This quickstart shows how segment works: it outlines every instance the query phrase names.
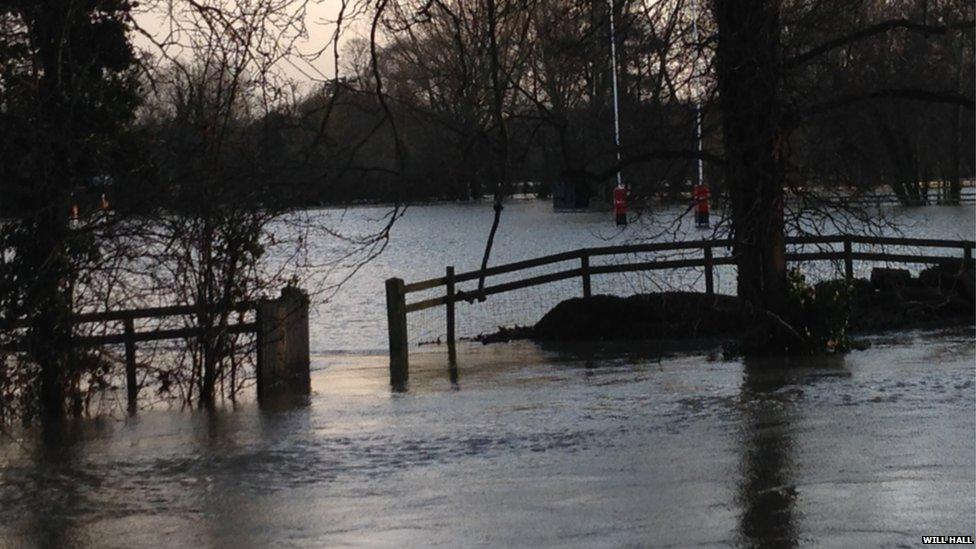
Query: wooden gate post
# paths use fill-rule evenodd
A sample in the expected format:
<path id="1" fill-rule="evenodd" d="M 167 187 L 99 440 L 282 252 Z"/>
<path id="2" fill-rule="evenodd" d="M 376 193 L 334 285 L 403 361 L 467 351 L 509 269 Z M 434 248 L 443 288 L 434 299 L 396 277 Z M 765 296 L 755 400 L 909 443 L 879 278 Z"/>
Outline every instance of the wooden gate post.
<path id="1" fill-rule="evenodd" d="M 127 392 L 127 408 L 130 415 L 135 414 L 137 407 L 137 398 L 138 390 L 136 374 L 136 349 L 135 340 L 134 323 L 132 318 L 126 318 L 124 321 L 126 386 Z"/>
<path id="2" fill-rule="evenodd" d="M 845 236 L 843 241 L 844 249 L 845 278 L 847 282 L 851 282 L 854 278 L 853 267 L 852 246 L 852 242 L 850 236 Z"/>
<path id="3" fill-rule="evenodd" d="M 397 278 L 391 278 L 386 281 L 386 290 L 390 356 L 390 377 L 391 385 L 396 389 L 404 388 L 409 376 L 408 351 L 405 289 L 404 280 Z"/>
<path id="4" fill-rule="evenodd" d="M 714 295 L 714 285 L 713 264 L 712 249 L 711 245 L 707 244 L 703 247 L 704 259 L 704 270 L 706 290 L 706 295 Z"/>
<path id="5" fill-rule="evenodd" d="M 309 314 L 309 299 L 303 290 L 292 287 L 287 287 L 281 290 L 281 296 L 275 300 L 263 300 L 257 303 L 256 319 L 258 336 L 257 384 L 259 400 L 281 395 L 308 395 L 310 391 Z"/>
<path id="6" fill-rule="evenodd" d="M 455 270 L 453 266 L 447 266 L 446 271 L 446 331 L 449 358 L 449 362 L 453 363 L 456 362 L 455 318 Z"/>
<path id="7" fill-rule="evenodd" d="M 589 256 L 585 251 L 581 256 L 581 273 L 583 289 L 583 297 L 587 298 L 591 297 L 591 280 L 589 266 Z"/>

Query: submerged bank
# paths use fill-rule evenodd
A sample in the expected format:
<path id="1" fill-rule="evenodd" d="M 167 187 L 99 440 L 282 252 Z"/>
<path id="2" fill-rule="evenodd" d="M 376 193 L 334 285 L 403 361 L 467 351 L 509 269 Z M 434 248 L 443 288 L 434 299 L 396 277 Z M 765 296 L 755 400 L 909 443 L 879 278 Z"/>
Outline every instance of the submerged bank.
<path id="1" fill-rule="evenodd" d="M 700 340 L 707 346 L 714 340 L 729 340 L 742 336 L 753 324 L 737 297 L 690 292 L 663 292 L 622 297 L 603 295 L 565 300 L 544 315 L 538 323 L 530 327 L 502 328 L 498 332 L 477 338 L 484 343 L 528 339 L 539 341 Z M 843 286 L 850 291 L 848 331 L 858 334 L 874 333 L 899 329 L 967 326 L 976 323 L 976 298 L 973 285 L 976 274 L 971 270 L 960 271 L 935 266 L 914 277 L 906 270 L 875 269 L 870 280 L 856 279 L 847 284 L 842 281 L 826 281 L 814 286 L 814 294 L 832 292 Z"/>

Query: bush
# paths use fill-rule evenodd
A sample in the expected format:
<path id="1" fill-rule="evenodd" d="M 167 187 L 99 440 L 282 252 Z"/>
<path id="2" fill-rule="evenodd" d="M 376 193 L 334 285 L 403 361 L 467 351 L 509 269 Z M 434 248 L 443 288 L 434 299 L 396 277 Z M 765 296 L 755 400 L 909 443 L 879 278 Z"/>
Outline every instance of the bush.
<path id="1" fill-rule="evenodd" d="M 834 352 L 844 352 L 851 349 L 851 340 L 848 333 L 848 327 L 854 292 L 852 284 L 845 280 L 833 280 L 811 286 L 807 283 L 803 274 L 796 268 L 789 272 L 788 280 L 792 304 L 798 311 L 797 325 L 802 329 L 801 333 L 807 340 L 807 351 L 811 353 Z"/>
<path id="2" fill-rule="evenodd" d="M 852 348 L 852 342 L 848 334 L 848 326 L 854 294 L 853 284 L 843 280 L 824 282 L 815 286 L 808 284 L 800 269 L 792 269 L 787 274 L 788 300 L 786 309 L 782 315 L 777 315 L 769 311 L 755 310 L 751 312 L 751 327 L 736 343 L 726 346 L 725 355 L 818 354 L 836 352 L 846 352 Z"/>

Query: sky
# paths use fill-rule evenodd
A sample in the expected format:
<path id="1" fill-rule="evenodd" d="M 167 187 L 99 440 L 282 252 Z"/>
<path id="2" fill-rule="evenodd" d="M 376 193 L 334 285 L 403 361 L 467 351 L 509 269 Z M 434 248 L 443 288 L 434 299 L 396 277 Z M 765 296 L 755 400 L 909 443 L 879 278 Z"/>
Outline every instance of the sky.
<path id="1" fill-rule="evenodd" d="M 311 54 L 330 44 L 336 28 L 335 20 L 343 4 L 347 4 L 347 13 L 357 5 L 367 3 L 362 0 L 249 0 L 194 0 L 208 6 L 223 6 L 232 11 L 248 4 L 270 4 L 287 6 L 290 13 L 300 14 L 304 11 L 303 21 L 305 36 L 297 40 L 296 45 L 302 55 L 294 56 L 279 66 L 284 74 L 302 84 L 334 77 L 335 64 L 330 51 L 314 60 L 310 58 Z M 134 16 L 136 24 L 143 32 L 136 31 L 132 39 L 138 49 L 151 53 L 157 57 L 160 53 L 160 48 L 157 44 L 166 38 L 174 20 L 188 20 L 185 10 L 190 8 L 191 4 L 188 0 L 156 0 L 142 3 Z M 351 38 L 363 35 L 366 29 L 361 17 L 348 23 L 340 41 L 340 47 Z M 187 55 L 186 39 L 182 38 L 167 47 L 169 55 Z"/>

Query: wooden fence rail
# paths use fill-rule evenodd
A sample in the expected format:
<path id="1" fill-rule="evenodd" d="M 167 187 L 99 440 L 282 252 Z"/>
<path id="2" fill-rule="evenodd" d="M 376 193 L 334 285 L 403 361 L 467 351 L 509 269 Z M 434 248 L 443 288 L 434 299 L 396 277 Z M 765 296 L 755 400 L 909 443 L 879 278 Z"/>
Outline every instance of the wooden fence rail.
<path id="1" fill-rule="evenodd" d="M 199 338 L 221 334 L 255 334 L 258 343 L 257 356 L 257 380 L 259 397 L 284 384 L 301 388 L 308 385 L 309 365 L 307 296 L 300 289 L 284 288 L 279 299 L 242 302 L 229 306 L 213 306 L 208 309 L 195 305 L 183 305 L 82 313 L 70 316 L 72 325 L 122 323 L 122 332 L 72 337 L 73 347 L 95 347 L 109 345 L 123 345 L 125 353 L 125 371 L 127 403 L 130 414 L 135 412 L 139 387 L 136 374 L 137 362 L 137 343 L 154 341 Z M 195 316 L 203 313 L 218 314 L 228 312 L 253 313 L 254 321 L 209 327 L 193 326 L 178 328 L 163 328 L 137 332 L 134 324 L 139 320 Z M 5 323 L 11 329 L 22 329 L 30 326 L 30 322 L 24 318 Z M 21 352 L 21 347 L 2 349 L 8 352 Z"/>
<path id="2" fill-rule="evenodd" d="M 687 268 L 703 268 L 706 294 L 714 294 L 714 266 L 735 265 L 736 259 L 730 255 L 717 256 L 712 250 L 731 247 L 731 240 L 693 240 L 695 241 L 664 242 L 584 248 L 457 274 L 452 266 L 447 266 L 445 276 L 409 283 L 397 278 L 388 279 L 386 285 L 391 365 L 391 381 L 395 387 L 406 383 L 408 376 L 408 347 L 407 314 L 441 306 L 446 306 L 446 328 L 449 356 L 452 361 L 455 355 L 455 302 L 480 300 L 492 295 L 573 278 L 581 278 L 582 296 L 589 297 L 592 292 L 592 276 L 605 274 Z M 913 264 L 972 263 L 975 241 L 843 235 L 788 237 L 785 242 L 789 245 L 842 245 L 842 249 L 835 249 L 786 253 L 786 260 L 793 262 L 824 261 L 843 261 L 845 278 L 851 280 L 854 276 L 853 261 L 866 261 Z M 505 274 L 576 260 L 580 266 L 486 286 L 479 290 L 467 292 L 457 290 L 458 283 Z M 590 260 L 595 257 L 660 252 L 691 251 L 701 251 L 700 257 L 593 265 Z M 962 251 L 962 257 L 941 255 L 855 251 L 854 246 L 904 246 Z M 407 294 L 445 287 L 445 295 L 410 303 L 406 301 Z"/>

